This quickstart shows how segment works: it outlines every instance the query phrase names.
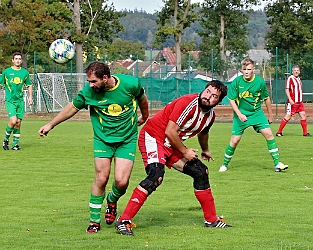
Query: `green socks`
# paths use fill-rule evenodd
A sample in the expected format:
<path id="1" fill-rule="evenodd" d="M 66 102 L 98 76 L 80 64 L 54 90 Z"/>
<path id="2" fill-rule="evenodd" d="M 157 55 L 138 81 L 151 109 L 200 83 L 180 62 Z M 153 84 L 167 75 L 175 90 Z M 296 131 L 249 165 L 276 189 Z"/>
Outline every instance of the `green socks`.
<path id="1" fill-rule="evenodd" d="M 90 211 L 90 222 L 94 222 L 99 223 L 101 222 L 101 210 L 103 202 L 105 198 L 105 194 L 104 194 L 100 196 L 96 196 L 92 194 L 90 194 L 90 201 L 89 205 Z M 108 202 L 111 203 L 116 203 L 120 197 L 126 193 L 126 190 L 118 190 L 113 183 L 112 187 L 112 191 L 108 194 L 107 199 Z"/>
<path id="2" fill-rule="evenodd" d="M 13 138 L 12 147 L 16 146 L 18 144 L 20 137 L 20 129 L 13 128 Z"/>
<path id="3" fill-rule="evenodd" d="M 273 140 L 267 140 L 267 144 L 268 150 L 274 162 L 274 166 L 276 166 L 279 162 L 279 156 L 278 147 L 275 139 L 271 139 Z"/>
<path id="4" fill-rule="evenodd" d="M 100 223 L 101 219 L 100 213 L 101 211 L 103 201 L 105 197 L 105 194 L 104 194 L 101 196 L 96 196 L 92 194 L 90 194 L 90 201 L 89 205 L 90 209 L 90 222 L 93 222 Z"/>
<path id="5" fill-rule="evenodd" d="M 7 124 L 5 131 L 5 135 L 4 140 L 9 140 L 9 138 L 14 128 L 10 128 Z"/>
<path id="6" fill-rule="evenodd" d="M 120 197 L 124 195 L 126 192 L 126 190 L 120 190 L 116 188 L 114 184 L 112 184 L 112 190 L 108 195 L 107 197 L 107 201 L 110 203 L 116 203 Z"/>
<path id="7" fill-rule="evenodd" d="M 231 147 L 229 143 L 225 150 L 223 165 L 223 166 L 227 167 L 233 156 L 236 148 Z"/>

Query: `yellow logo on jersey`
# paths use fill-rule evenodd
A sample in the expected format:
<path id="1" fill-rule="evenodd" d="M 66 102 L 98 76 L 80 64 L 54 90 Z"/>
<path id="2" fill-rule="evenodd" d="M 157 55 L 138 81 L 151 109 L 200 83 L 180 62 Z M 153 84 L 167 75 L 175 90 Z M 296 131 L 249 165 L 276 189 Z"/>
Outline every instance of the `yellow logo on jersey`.
<path id="1" fill-rule="evenodd" d="M 18 77 L 13 77 L 15 78 L 11 79 L 11 83 L 20 84 L 24 83 L 23 82 L 22 79 L 21 79 Z"/>
<path id="2" fill-rule="evenodd" d="M 118 116 L 122 113 L 127 111 L 128 109 L 129 111 L 129 107 L 128 106 L 124 106 L 124 110 L 119 104 L 112 104 L 108 106 L 107 110 L 103 109 L 102 112 L 106 114 L 108 114 L 112 116 Z"/>
<path id="3" fill-rule="evenodd" d="M 242 98 L 253 97 L 252 93 L 249 92 L 249 91 L 245 91 L 239 94 L 239 98 Z"/>

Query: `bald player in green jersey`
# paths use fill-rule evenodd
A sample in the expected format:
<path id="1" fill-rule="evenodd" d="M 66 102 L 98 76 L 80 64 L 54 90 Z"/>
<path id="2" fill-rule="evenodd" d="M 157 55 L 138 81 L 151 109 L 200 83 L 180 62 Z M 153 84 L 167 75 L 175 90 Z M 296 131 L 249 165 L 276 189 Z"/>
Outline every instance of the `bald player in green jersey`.
<path id="1" fill-rule="evenodd" d="M 21 67 L 22 63 L 22 54 L 19 52 L 15 52 L 12 58 L 13 66 L 5 69 L 2 73 L 0 79 L 0 86 L 4 86 L 5 90 L 5 103 L 8 114 L 9 121 L 6 127 L 3 145 L 3 150 L 9 150 L 9 140 L 12 133 L 13 135 L 12 150 L 19 150 L 21 149 L 18 144 L 20 139 L 20 132 L 22 120 L 25 114 L 24 93 L 24 85 L 26 85 L 28 92 L 28 104 L 31 105 L 33 104 L 32 93 L 32 84 L 30 80 L 29 73 L 26 69 Z"/>
<path id="2" fill-rule="evenodd" d="M 94 152 L 95 172 L 94 179 L 91 190 L 89 206 L 90 210 L 90 222 L 86 232 L 89 233 L 97 233 L 100 229 L 100 214 L 105 195 L 106 186 L 108 182 L 112 161 L 114 165 L 114 180 L 112 186 L 112 191 L 107 194 L 107 206 L 105 216 L 105 220 L 107 224 L 112 224 L 116 218 L 117 210 L 117 202 L 121 196 L 125 194 L 127 188 L 135 157 L 137 144 L 138 126 L 142 125 L 149 117 L 148 101 L 139 79 L 134 77 L 120 74 L 111 75 L 109 66 L 100 62 L 93 62 L 86 68 L 86 75 L 88 83 L 78 94 L 52 121 L 40 128 L 38 132 L 41 137 L 44 137 L 52 128 L 76 114 L 80 109 L 89 108 L 91 121 L 94 133 Z M 138 106 L 142 114 L 138 118 L 137 113 Z"/>
<path id="3" fill-rule="evenodd" d="M 234 154 L 235 150 L 241 139 L 244 132 L 248 127 L 252 126 L 255 131 L 262 134 L 266 140 L 268 150 L 274 162 L 274 171 L 279 172 L 288 168 L 288 166 L 279 161 L 279 153 L 277 144 L 269 124 L 272 123 L 272 113 L 271 102 L 265 81 L 260 77 L 254 74 L 254 62 L 250 59 L 244 59 L 241 64 L 242 68 L 241 72 L 243 75 L 237 77 L 231 84 L 228 94 L 229 101 L 234 113 L 231 140 L 225 151 L 223 164 L 219 169 L 220 172 L 224 172 L 228 170 L 228 165 Z M 262 103 L 264 100 L 268 113 L 268 120 L 266 117 L 262 109 Z"/>

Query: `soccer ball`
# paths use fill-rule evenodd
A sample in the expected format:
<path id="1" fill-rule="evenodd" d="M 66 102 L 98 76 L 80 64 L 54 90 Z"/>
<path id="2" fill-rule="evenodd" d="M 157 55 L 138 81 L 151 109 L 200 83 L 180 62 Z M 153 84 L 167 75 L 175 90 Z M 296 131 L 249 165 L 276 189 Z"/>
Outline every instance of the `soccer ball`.
<path id="1" fill-rule="evenodd" d="M 49 48 L 49 56 L 57 63 L 61 63 L 59 64 L 65 63 L 72 59 L 74 57 L 75 53 L 75 48 L 73 44 L 69 41 L 65 39 L 58 39 L 53 42 L 52 43 Z"/>

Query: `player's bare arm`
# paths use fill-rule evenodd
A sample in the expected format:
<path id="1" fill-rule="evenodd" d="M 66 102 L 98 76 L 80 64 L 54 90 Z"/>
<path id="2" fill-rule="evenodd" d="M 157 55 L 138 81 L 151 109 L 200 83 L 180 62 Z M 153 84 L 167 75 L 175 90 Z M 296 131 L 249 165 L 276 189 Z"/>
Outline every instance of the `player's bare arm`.
<path id="1" fill-rule="evenodd" d="M 178 134 L 178 131 L 180 127 L 174 122 L 169 120 L 165 133 L 169 141 L 173 148 L 177 149 L 180 153 L 181 152 L 184 157 L 185 158 L 189 161 L 190 160 L 196 159 L 198 156 L 194 150 L 190 148 L 186 148 L 184 144 L 182 143 L 180 138 Z"/>
<path id="2" fill-rule="evenodd" d="M 204 134 L 200 133 L 197 135 L 199 144 L 202 150 L 201 154 L 201 158 L 204 160 L 210 161 L 211 158 L 214 162 L 214 159 L 209 149 L 208 141 L 209 137 L 209 135 L 208 133 Z"/>
<path id="3" fill-rule="evenodd" d="M 33 97 L 32 99 L 33 94 L 32 96 L 33 90 L 32 85 L 27 87 L 28 93 L 28 104 L 31 105 L 33 104 Z"/>
<path id="4" fill-rule="evenodd" d="M 68 119 L 77 113 L 78 111 L 73 105 L 72 103 L 68 103 L 61 112 L 54 118 L 50 122 L 39 129 L 38 134 L 42 137 L 43 137 L 48 134 L 48 132 L 52 129 L 57 125 Z"/>
<path id="5" fill-rule="evenodd" d="M 138 126 L 139 126 L 145 123 L 149 116 L 149 109 L 148 100 L 146 96 L 146 95 L 140 100 L 138 100 L 138 105 L 140 109 L 141 113 L 141 114 L 138 118 Z"/>
<path id="6" fill-rule="evenodd" d="M 293 105 L 294 103 L 294 102 L 291 97 L 290 94 L 290 90 L 287 88 L 285 91 L 285 92 L 290 104 Z"/>
<path id="7" fill-rule="evenodd" d="M 269 123 L 272 123 L 273 121 L 273 116 L 271 102 L 270 97 L 269 97 L 265 100 L 265 104 L 268 112 L 268 119 Z"/>
<path id="8" fill-rule="evenodd" d="M 243 122 L 247 121 L 247 117 L 243 114 L 241 113 L 235 101 L 234 100 L 230 100 L 230 104 L 232 108 L 237 115 L 239 119 Z"/>

